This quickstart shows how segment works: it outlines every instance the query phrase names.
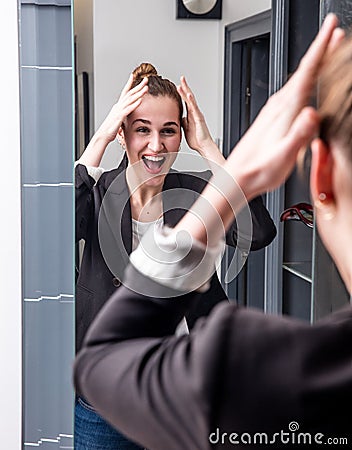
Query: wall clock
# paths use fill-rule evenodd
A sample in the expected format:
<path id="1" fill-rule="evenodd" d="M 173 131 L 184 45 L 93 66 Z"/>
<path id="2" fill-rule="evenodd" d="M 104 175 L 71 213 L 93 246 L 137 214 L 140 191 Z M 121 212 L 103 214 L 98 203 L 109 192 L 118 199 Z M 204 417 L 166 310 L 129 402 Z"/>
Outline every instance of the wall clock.
<path id="1" fill-rule="evenodd" d="M 177 19 L 221 19 L 222 7 L 222 0 L 177 0 Z"/>

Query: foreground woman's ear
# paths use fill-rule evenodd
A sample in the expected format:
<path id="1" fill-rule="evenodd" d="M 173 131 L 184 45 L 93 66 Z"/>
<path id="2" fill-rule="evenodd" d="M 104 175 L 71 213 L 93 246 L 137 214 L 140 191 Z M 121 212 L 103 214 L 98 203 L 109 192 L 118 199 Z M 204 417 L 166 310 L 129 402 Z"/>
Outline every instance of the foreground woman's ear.
<path id="1" fill-rule="evenodd" d="M 333 157 L 327 144 L 321 138 L 315 138 L 311 144 L 312 152 L 312 157 L 310 181 L 312 200 L 316 207 L 329 206 L 330 210 L 334 205 L 335 201 L 333 189 L 333 180 L 332 176 L 333 170 Z"/>

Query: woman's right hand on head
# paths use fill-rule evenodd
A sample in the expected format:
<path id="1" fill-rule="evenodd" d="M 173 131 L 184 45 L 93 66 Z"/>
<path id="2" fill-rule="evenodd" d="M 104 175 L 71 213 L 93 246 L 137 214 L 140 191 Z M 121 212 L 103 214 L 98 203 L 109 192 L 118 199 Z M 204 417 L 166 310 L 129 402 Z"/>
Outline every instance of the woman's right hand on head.
<path id="1" fill-rule="evenodd" d="M 148 79 L 144 78 L 138 85 L 131 89 L 133 81 L 133 75 L 131 74 L 125 86 L 122 91 L 118 101 L 113 107 L 103 122 L 90 141 L 88 145 L 78 161 L 80 163 L 87 166 L 99 167 L 103 156 L 109 143 L 116 139 L 117 134 L 125 118 L 139 106 L 143 97 L 148 90 Z"/>
<path id="2" fill-rule="evenodd" d="M 131 74 L 126 84 L 121 93 L 117 103 L 114 104 L 109 113 L 99 128 L 97 133 L 108 142 L 110 142 L 116 139 L 117 133 L 126 117 L 136 109 L 140 104 L 144 95 L 145 95 L 148 90 L 148 78 L 146 77 L 136 86 L 131 89 L 133 81 L 133 75 Z"/>

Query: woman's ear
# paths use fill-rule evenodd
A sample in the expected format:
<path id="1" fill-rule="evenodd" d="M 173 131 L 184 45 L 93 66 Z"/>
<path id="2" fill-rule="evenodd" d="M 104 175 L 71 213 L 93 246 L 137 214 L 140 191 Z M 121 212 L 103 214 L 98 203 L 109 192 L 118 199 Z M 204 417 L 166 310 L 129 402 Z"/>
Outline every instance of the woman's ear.
<path id="1" fill-rule="evenodd" d="M 312 157 L 310 177 L 310 183 L 312 199 L 314 204 L 321 203 L 329 203 L 334 202 L 333 181 L 332 177 L 333 169 L 333 157 L 327 144 L 323 142 L 319 137 L 313 140 L 311 145 L 312 153 Z"/>
<path id="2" fill-rule="evenodd" d="M 123 127 L 121 126 L 118 131 L 117 134 L 117 138 L 121 147 L 124 149 L 125 149 L 126 145 L 125 146 L 125 141 Z"/>

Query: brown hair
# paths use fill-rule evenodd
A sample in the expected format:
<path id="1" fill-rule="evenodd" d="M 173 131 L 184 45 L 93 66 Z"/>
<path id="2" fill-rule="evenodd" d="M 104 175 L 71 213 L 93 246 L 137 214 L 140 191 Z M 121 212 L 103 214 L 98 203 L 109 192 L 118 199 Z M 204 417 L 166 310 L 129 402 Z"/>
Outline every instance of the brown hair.
<path id="1" fill-rule="evenodd" d="M 327 58 L 325 67 L 323 69 L 319 85 L 319 93 L 320 105 L 319 112 L 321 119 L 320 136 L 326 142 L 337 141 L 347 153 L 348 157 L 352 162 L 352 37 L 347 37 L 337 50 Z"/>
<path id="2" fill-rule="evenodd" d="M 161 77 L 158 73 L 156 69 L 152 64 L 148 63 L 142 63 L 134 69 L 133 74 L 133 79 L 132 88 L 139 84 L 143 79 L 144 77 L 148 77 L 148 93 L 153 96 L 165 96 L 175 100 L 177 103 L 179 110 L 179 116 L 180 124 L 182 119 L 183 113 L 183 107 L 182 100 L 178 92 L 175 84 L 169 80 Z"/>

